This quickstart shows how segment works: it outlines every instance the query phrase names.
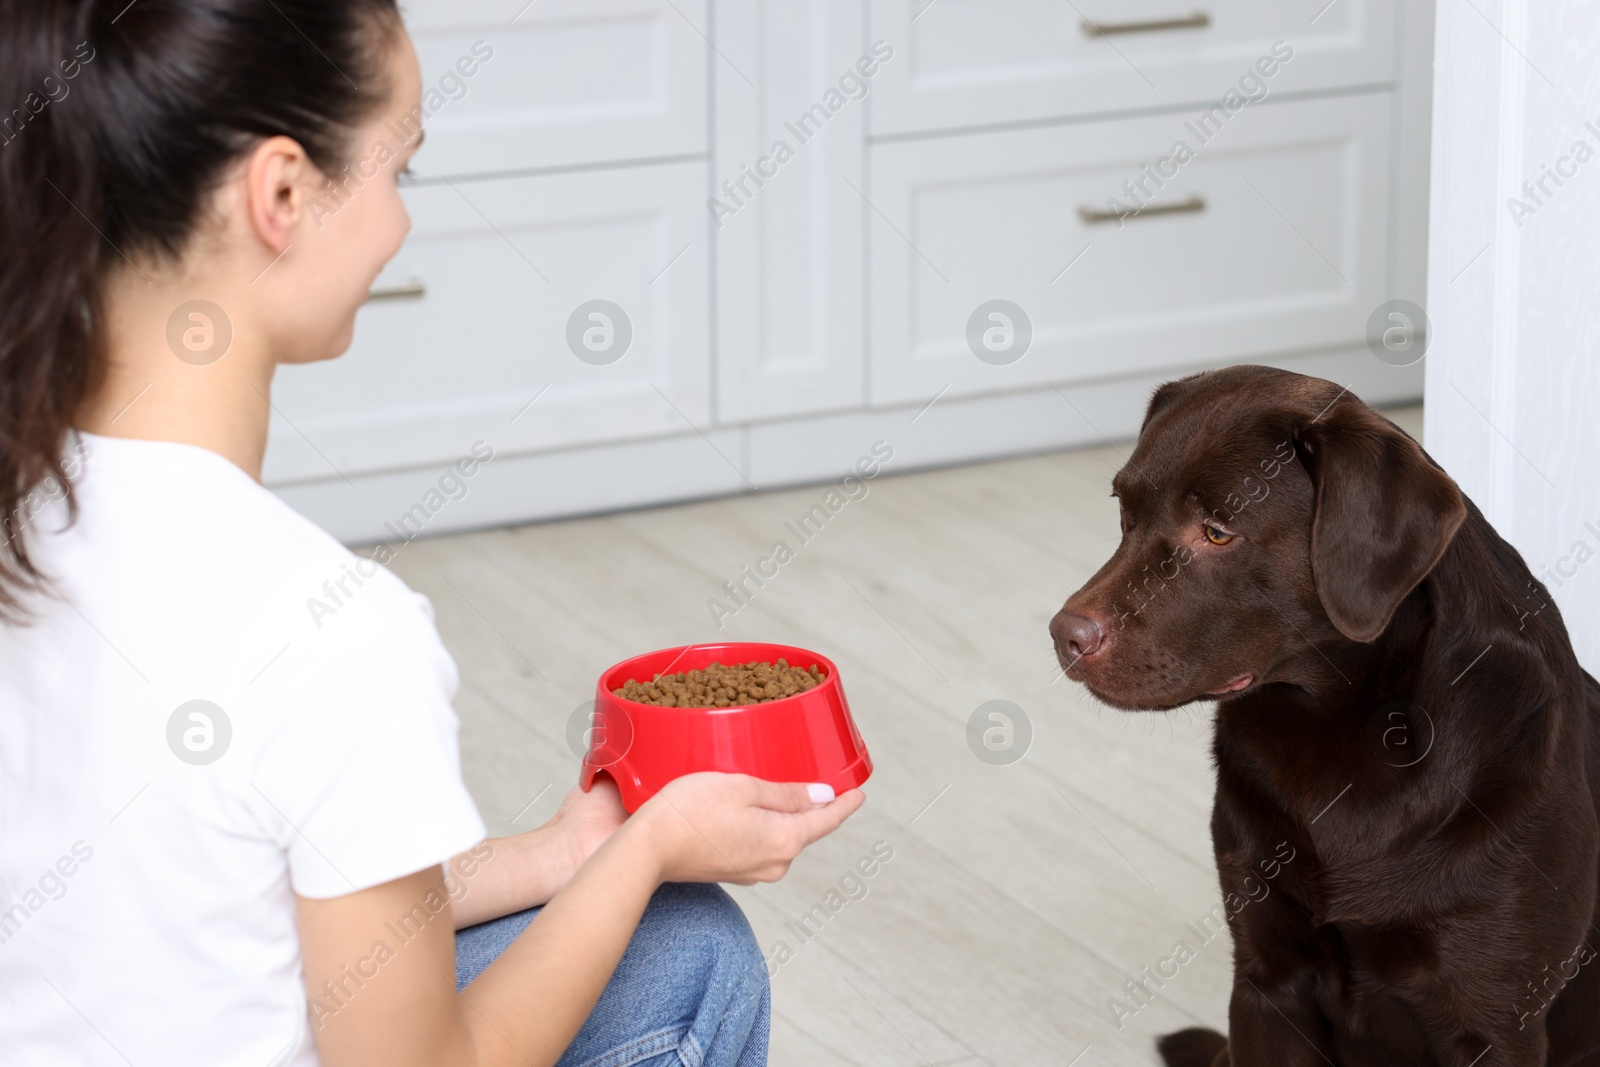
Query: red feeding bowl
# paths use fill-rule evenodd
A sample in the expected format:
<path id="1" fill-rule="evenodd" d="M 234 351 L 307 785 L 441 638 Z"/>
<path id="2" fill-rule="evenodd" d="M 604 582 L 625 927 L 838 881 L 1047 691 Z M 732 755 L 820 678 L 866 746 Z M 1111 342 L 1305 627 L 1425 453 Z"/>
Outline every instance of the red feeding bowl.
<path id="1" fill-rule="evenodd" d="M 605 671 L 599 679 L 594 718 L 579 784 L 587 792 L 598 774 L 607 774 L 615 781 L 626 809 L 632 813 L 672 779 L 699 771 L 737 772 L 776 782 L 825 783 L 839 794 L 862 785 L 873 771 L 870 757 L 851 717 L 835 665 L 829 659 L 801 648 L 774 644 L 736 643 L 685 646 L 636 656 Z M 826 676 L 820 684 L 796 695 L 753 705 L 723 708 L 687 708 L 647 705 L 615 696 L 613 692 L 631 679 L 646 683 L 659 675 L 702 669 L 714 663 L 728 665 L 781 660 L 796 667 L 818 666 Z"/>

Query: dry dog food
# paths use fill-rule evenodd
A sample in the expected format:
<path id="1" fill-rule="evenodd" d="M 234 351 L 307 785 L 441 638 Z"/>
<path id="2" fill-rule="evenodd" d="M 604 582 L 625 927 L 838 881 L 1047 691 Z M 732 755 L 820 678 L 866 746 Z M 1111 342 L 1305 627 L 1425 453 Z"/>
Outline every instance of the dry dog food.
<path id="1" fill-rule="evenodd" d="M 704 669 L 657 676 L 650 682 L 631 680 L 613 691 L 614 695 L 635 702 L 660 706 L 697 708 L 746 706 L 785 698 L 813 688 L 827 677 L 816 664 L 806 668 L 791 666 L 781 657 L 776 663 L 756 662 L 728 665 L 713 663 Z"/>

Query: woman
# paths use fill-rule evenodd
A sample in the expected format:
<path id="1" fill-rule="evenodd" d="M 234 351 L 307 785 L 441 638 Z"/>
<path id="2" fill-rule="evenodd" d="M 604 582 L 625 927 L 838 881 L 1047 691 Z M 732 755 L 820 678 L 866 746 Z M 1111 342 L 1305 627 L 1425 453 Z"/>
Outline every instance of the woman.
<path id="1" fill-rule="evenodd" d="M 490 841 L 460 779 L 451 696 L 457 679 L 424 600 L 383 569 L 365 565 L 259 486 L 275 366 L 340 355 L 369 286 L 410 227 L 396 184 L 420 139 L 395 137 L 420 115 L 418 62 L 391 0 L 0 0 L 0 105 L 18 101 L 0 136 L 0 504 L 6 525 L 0 584 L 0 1043 L 7 1063 L 243 1065 L 762 1064 L 769 1016 L 765 968 L 743 916 L 714 882 L 775 881 L 804 846 L 837 828 L 863 798 L 715 773 L 680 778 L 628 818 L 608 785 L 570 796 L 551 824 L 519 837 Z M 359 573 L 336 617 L 307 617 L 305 598 Z M 364 180 L 333 184 L 355 162 Z"/>

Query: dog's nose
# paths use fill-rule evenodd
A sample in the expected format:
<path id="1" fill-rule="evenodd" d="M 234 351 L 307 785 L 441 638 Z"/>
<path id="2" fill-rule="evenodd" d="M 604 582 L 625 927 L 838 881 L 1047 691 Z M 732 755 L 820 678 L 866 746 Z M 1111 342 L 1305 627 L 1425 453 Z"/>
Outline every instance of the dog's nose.
<path id="1" fill-rule="evenodd" d="M 1103 646 L 1106 636 L 1099 623 L 1088 617 L 1063 610 L 1054 615 L 1050 629 L 1057 646 L 1071 659 L 1076 660 L 1093 654 Z"/>

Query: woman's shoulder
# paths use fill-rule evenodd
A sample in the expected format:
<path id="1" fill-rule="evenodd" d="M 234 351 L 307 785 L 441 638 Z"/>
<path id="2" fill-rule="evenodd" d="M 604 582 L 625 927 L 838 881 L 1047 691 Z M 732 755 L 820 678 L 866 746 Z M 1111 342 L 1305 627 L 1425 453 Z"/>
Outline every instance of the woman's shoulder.
<path id="1" fill-rule="evenodd" d="M 393 553 L 384 545 L 358 555 L 220 455 L 189 445 L 83 436 L 84 453 L 75 486 L 80 507 L 72 524 L 44 522 L 43 535 L 59 540 L 45 562 L 63 564 L 68 572 L 63 585 L 75 599 L 103 600 L 110 615 L 137 611 L 154 637 L 173 647 L 255 656 L 290 646 L 303 661 L 436 666 L 441 652 L 430 604 L 383 565 Z"/>
<path id="2" fill-rule="evenodd" d="M 212 563 L 219 553 L 255 559 L 262 567 L 283 568 L 341 559 L 349 555 L 342 545 L 229 460 L 205 448 L 177 442 L 116 438 L 80 433 L 76 450 L 66 466 L 79 503 L 79 518 L 74 524 L 86 538 L 113 534 L 120 540 L 133 542 L 156 558 Z"/>

